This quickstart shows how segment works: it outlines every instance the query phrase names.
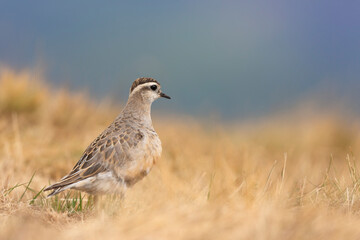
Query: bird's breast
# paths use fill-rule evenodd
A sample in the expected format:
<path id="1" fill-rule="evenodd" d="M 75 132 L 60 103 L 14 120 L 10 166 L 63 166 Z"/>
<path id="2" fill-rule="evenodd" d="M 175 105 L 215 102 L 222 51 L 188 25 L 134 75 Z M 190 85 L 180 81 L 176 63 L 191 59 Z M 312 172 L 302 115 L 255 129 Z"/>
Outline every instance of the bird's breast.
<path id="1" fill-rule="evenodd" d="M 154 162 L 159 158 L 160 158 L 162 152 L 162 148 L 160 139 L 156 133 L 155 132 L 150 134 L 149 135 L 149 143 L 150 155 L 153 157 L 154 161 Z"/>
<path id="2" fill-rule="evenodd" d="M 160 157 L 162 151 L 161 142 L 155 131 L 151 131 L 144 133 L 143 138 L 140 145 L 139 143 L 133 150 L 138 154 L 135 154 L 133 160 L 127 165 L 126 169 L 122 169 L 124 178 L 125 182 L 127 186 L 131 186 L 140 180 L 148 174 L 151 170 L 153 166 Z"/>

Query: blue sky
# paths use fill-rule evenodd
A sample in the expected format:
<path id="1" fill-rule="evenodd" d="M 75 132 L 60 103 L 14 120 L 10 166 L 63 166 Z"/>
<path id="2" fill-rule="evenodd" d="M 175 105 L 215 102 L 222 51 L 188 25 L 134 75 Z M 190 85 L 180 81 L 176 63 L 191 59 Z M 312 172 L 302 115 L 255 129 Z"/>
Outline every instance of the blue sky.
<path id="1" fill-rule="evenodd" d="M 17 68 L 31 67 L 40 63 L 44 66 L 47 78 L 56 86 L 66 85 L 75 90 L 86 88 L 97 97 L 109 96 L 126 101 L 129 88 L 134 79 L 141 76 L 149 76 L 158 79 L 166 93 L 173 97 L 172 101 L 162 101 L 154 107 L 158 109 L 170 109 L 191 114 L 210 114 L 215 112 L 225 117 L 236 117 L 266 114 L 278 109 L 289 106 L 309 96 L 330 94 L 333 101 L 346 98 L 355 105 L 359 102 L 360 78 L 360 2 L 354 1 L 205 1 L 17 1 L 0 1 L 0 63 Z"/>

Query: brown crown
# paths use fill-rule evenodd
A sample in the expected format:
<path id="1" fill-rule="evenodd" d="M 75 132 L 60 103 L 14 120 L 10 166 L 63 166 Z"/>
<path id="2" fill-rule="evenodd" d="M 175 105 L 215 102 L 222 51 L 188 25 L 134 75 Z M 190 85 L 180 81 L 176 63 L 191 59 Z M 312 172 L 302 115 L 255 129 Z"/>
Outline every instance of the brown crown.
<path id="1" fill-rule="evenodd" d="M 138 86 L 142 84 L 149 83 L 149 82 L 153 82 L 159 84 L 155 79 L 151 78 L 147 78 L 143 77 L 144 78 L 139 78 L 134 81 L 131 87 L 130 92 L 130 93 Z"/>

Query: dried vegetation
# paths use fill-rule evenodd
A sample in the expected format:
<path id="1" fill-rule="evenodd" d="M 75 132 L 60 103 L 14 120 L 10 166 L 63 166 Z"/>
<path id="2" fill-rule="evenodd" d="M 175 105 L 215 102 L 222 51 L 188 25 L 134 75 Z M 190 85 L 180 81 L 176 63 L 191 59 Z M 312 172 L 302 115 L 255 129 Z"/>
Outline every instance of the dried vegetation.
<path id="1" fill-rule="evenodd" d="M 49 88 L 36 71 L 28 70 L 17 72 L 5 67 L 0 73 L 0 239 L 128 239 L 360 239 L 360 177 L 358 157 L 360 153 L 360 129 L 356 122 L 337 114 L 311 114 L 304 112 L 291 113 L 250 123 L 240 122 L 222 123 L 176 116 L 168 117 L 164 114 L 155 114 L 154 123 L 163 143 L 163 158 L 146 178 L 129 190 L 124 201 L 114 197 L 104 197 L 96 206 L 88 195 L 75 192 L 67 192 L 56 198 L 45 199 L 42 189 L 68 172 L 78 159 L 85 148 L 112 120 L 122 108 L 105 102 L 89 101 L 89 97 L 82 93 L 70 93 L 66 90 Z"/>

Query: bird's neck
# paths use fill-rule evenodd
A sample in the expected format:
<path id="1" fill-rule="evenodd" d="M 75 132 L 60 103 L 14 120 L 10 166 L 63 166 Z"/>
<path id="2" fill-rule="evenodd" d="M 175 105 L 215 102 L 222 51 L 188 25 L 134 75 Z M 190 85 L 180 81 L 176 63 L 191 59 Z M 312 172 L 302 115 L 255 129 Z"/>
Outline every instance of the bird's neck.
<path id="1" fill-rule="evenodd" d="M 124 109 L 123 110 L 121 115 L 126 118 L 132 118 L 137 119 L 147 126 L 152 127 L 151 112 L 151 106 L 152 102 L 148 101 L 142 97 L 141 93 L 133 95 L 130 96 Z"/>

